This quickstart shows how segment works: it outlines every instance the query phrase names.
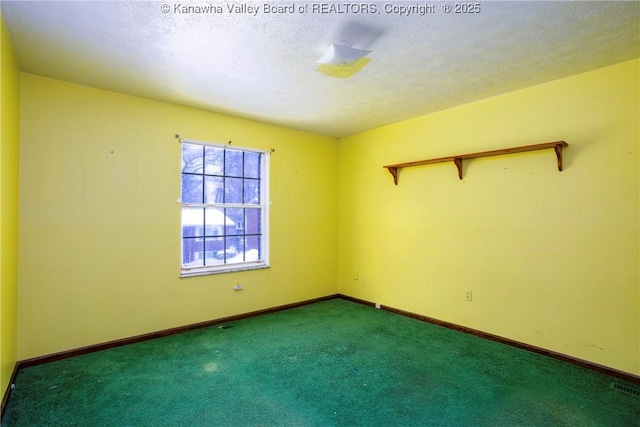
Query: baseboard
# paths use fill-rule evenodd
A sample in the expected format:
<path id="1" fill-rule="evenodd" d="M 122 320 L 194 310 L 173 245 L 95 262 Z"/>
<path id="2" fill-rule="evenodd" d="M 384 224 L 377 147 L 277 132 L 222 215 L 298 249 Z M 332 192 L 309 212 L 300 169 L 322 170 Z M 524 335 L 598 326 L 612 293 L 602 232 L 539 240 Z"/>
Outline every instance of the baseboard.
<path id="1" fill-rule="evenodd" d="M 426 322 L 458 331 L 478 337 L 486 339 L 522 349 L 586 368 L 612 377 L 636 384 L 640 384 L 640 376 L 601 365 L 553 351 L 514 340 L 502 337 L 478 330 L 458 325 L 437 319 L 384 305 L 380 305 L 380 309 L 397 314 Z M 375 303 L 343 295 L 338 295 L 340 298 L 369 306 L 375 307 Z"/>
<path id="2" fill-rule="evenodd" d="M 375 303 L 364 300 L 349 296 L 340 294 L 338 294 L 338 297 L 342 299 L 368 306 L 372 307 L 376 307 Z"/>
<path id="3" fill-rule="evenodd" d="M 38 365 L 100 351 L 125 345 L 132 344 L 177 334 L 206 327 L 227 323 L 262 315 L 291 309 L 323 301 L 338 298 L 338 294 L 327 296 L 279 306 L 246 313 L 178 327 L 116 340 L 69 350 L 24 360 L 17 363 L 17 369 Z"/>

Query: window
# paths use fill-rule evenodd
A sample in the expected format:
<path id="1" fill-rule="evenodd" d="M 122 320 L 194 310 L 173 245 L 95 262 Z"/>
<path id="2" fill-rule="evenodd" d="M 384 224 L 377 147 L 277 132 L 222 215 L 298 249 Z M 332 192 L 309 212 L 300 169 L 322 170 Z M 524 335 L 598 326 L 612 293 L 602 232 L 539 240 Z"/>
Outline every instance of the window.
<path id="1" fill-rule="evenodd" d="M 182 208 L 181 216 L 182 262 L 181 277 L 268 267 L 268 196 L 268 157 L 267 152 L 198 142 L 182 141 L 182 168 L 181 172 L 182 188 L 181 198 Z"/>

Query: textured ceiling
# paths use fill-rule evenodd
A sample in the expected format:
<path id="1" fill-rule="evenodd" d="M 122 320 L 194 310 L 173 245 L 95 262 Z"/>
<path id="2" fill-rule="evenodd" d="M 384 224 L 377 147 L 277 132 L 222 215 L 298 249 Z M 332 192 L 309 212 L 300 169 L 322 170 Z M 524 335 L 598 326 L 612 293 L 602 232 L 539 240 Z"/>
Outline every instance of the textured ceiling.
<path id="1" fill-rule="evenodd" d="M 3 1 L 0 5 L 23 71 L 90 86 L 235 115 L 336 137 L 343 136 L 526 87 L 640 57 L 640 2 L 544 2 L 502 1 L 480 2 L 477 13 L 467 14 L 442 11 L 454 2 L 372 2 L 365 12 L 359 3 L 287 1 L 269 2 L 187 1 L 183 2 L 99 1 Z M 370 62 L 352 78 L 337 79 L 316 71 L 318 59 L 333 42 L 347 42 L 357 48 L 372 50 Z M 426 14 L 400 14 L 398 6 L 428 5 Z M 275 5 L 288 6 L 285 11 L 273 11 Z M 203 6 L 219 10 L 201 14 Z"/>

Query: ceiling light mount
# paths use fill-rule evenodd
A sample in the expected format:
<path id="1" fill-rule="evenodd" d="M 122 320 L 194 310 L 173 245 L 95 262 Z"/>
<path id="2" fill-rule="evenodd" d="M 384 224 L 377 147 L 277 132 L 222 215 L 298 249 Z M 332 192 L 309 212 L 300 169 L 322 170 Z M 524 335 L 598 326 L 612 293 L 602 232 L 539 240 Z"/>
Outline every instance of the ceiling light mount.
<path id="1" fill-rule="evenodd" d="M 358 72 L 372 60 L 366 56 L 372 51 L 368 50 L 354 48 L 347 42 L 332 43 L 330 48 L 317 60 L 318 66 L 317 71 L 331 77 L 340 78 L 350 78 Z"/>
<path id="2" fill-rule="evenodd" d="M 351 65 L 368 55 L 372 51 L 368 50 L 353 48 L 348 42 L 337 42 L 332 44 L 328 50 L 317 60 L 318 64 L 346 67 Z"/>

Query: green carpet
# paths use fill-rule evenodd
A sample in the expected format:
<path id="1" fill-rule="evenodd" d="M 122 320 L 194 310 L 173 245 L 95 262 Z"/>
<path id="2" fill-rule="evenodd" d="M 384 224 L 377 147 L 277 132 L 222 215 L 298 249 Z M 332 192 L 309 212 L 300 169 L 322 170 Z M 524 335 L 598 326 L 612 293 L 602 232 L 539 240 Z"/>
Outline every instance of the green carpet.
<path id="1" fill-rule="evenodd" d="M 28 368 L 20 370 L 1 426 L 573 426 L 640 426 L 640 397 L 610 388 L 613 378 L 550 358 L 341 299 L 336 299 L 243 320 L 223 328 L 215 326 Z"/>

